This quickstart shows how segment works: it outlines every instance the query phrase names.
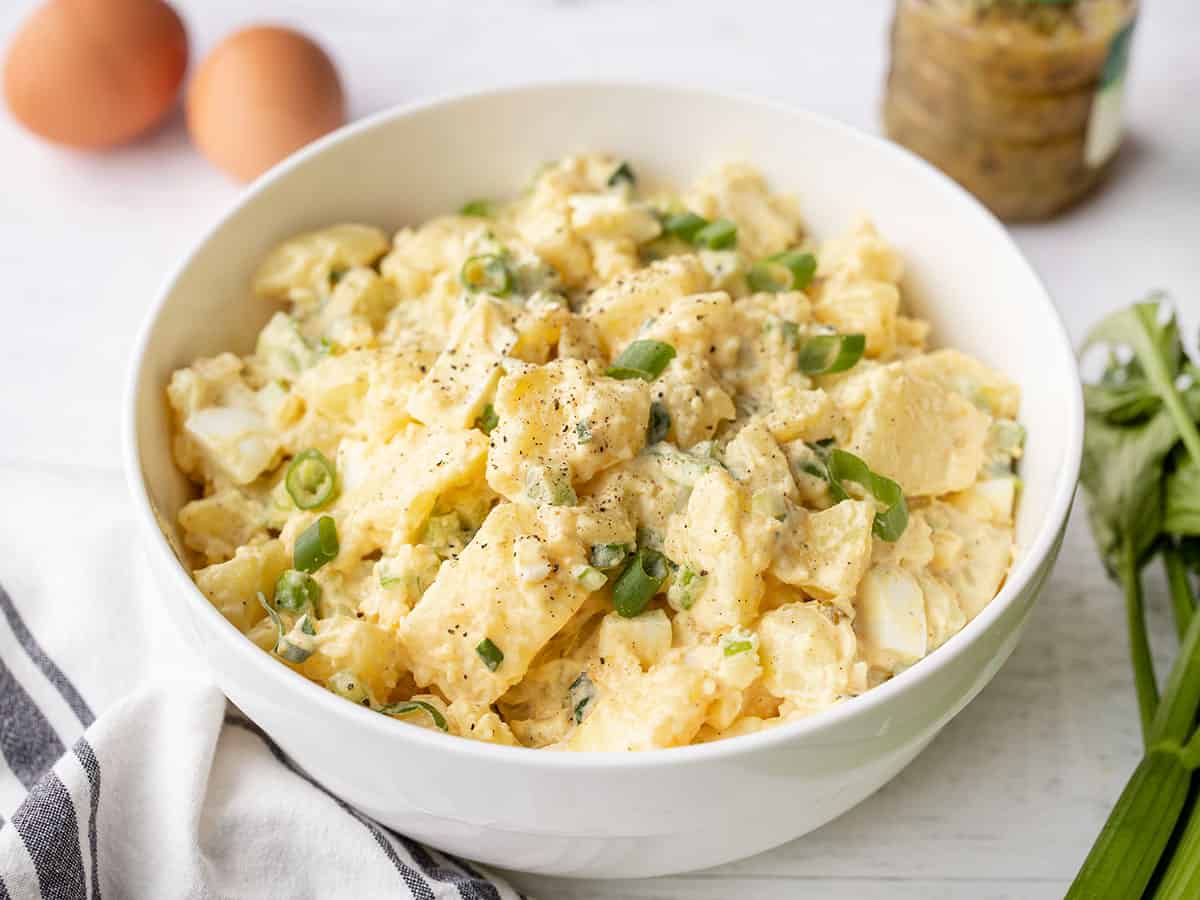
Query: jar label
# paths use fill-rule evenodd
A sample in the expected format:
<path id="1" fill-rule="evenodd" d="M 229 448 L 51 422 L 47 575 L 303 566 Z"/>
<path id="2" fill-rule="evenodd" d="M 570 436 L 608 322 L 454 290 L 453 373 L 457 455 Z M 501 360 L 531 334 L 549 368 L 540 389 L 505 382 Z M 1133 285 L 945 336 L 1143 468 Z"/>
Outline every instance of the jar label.
<path id="1" fill-rule="evenodd" d="M 1136 20 L 1132 20 L 1115 34 L 1110 43 L 1098 86 L 1092 102 L 1085 144 L 1084 158 L 1087 165 L 1094 168 L 1102 165 L 1110 159 L 1120 144 L 1123 128 L 1123 102 L 1130 44 Z"/>

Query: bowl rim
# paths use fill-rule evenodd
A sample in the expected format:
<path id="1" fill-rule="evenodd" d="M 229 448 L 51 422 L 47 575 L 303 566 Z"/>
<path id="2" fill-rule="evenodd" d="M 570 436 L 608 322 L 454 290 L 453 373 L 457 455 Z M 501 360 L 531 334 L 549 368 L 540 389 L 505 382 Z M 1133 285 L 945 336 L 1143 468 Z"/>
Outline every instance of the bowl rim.
<path id="1" fill-rule="evenodd" d="M 480 762 L 572 770 L 650 768 L 667 765 L 696 764 L 745 755 L 809 737 L 870 713 L 896 697 L 918 689 L 933 673 L 964 653 L 1006 612 L 1026 589 L 1051 553 L 1070 512 L 1081 460 L 1083 432 L 1082 390 L 1072 342 L 1041 278 L 1001 222 L 961 186 L 926 161 L 898 145 L 833 118 L 776 100 L 659 80 L 586 78 L 521 82 L 484 90 L 454 91 L 384 109 L 330 133 L 277 164 L 246 187 L 231 207 L 206 229 L 166 277 L 137 332 L 126 378 L 122 428 L 124 470 L 138 519 L 154 556 L 170 568 L 181 592 L 172 602 L 189 602 L 231 641 L 231 649 L 285 696 L 291 693 L 323 710 L 323 716 L 346 717 L 360 727 L 375 730 L 381 739 L 414 742 L 428 751 L 451 753 Z M 211 238 L 235 218 L 264 189 L 337 144 L 418 113 L 455 104 L 523 94 L 570 92 L 582 90 L 644 91 L 752 106 L 776 116 L 807 120 L 812 126 L 839 132 L 847 139 L 866 143 L 929 183 L 929 188 L 967 200 L 999 246 L 1003 244 L 1039 289 L 1035 298 L 1069 365 L 1064 463 L 1058 473 L 1047 513 L 999 592 L 981 613 L 927 657 L 880 685 L 805 718 L 753 733 L 697 744 L 643 751 L 582 751 L 557 753 L 471 740 L 404 723 L 352 704 L 272 659 L 231 624 L 200 591 L 159 528 L 142 469 L 137 429 L 138 386 L 150 337 L 176 283 Z"/>

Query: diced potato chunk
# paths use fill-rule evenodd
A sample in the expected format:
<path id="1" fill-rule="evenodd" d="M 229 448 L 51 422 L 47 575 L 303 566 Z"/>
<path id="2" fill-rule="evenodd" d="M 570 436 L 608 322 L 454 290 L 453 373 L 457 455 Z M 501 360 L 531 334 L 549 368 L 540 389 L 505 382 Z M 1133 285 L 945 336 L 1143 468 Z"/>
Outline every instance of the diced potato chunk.
<path id="1" fill-rule="evenodd" d="M 235 406 L 213 406 L 193 412 L 184 422 L 184 431 L 205 456 L 214 471 L 241 485 L 249 484 L 271 466 L 280 450 L 278 438 L 258 410 Z"/>
<path id="2" fill-rule="evenodd" d="M 424 544 L 410 545 L 406 544 L 399 547 L 392 553 L 374 563 L 372 579 L 357 608 L 366 620 L 394 630 L 436 579 L 442 560 L 434 550 Z"/>
<path id="3" fill-rule="evenodd" d="M 607 614 L 602 621 L 599 633 L 598 654 L 607 660 L 628 656 L 636 660 L 643 669 L 648 669 L 665 656 L 671 646 L 672 632 L 670 620 L 661 609 L 647 611 L 635 617 L 625 618 L 614 612 Z"/>
<path id="4" fill-rule="evenodd" d="M 785 443 L 796 440 L 814 442 L 831 438 L 843 423 L 841 413 L 826 392 L 822 390 L 803 390 L 790 387 L 785 387 L 774 392 L 771 408 L 766 414 L 765 423 L 778 442 Z"/>
<path id="5" fill-rule="evenodd" d="M 688 743 L 702 725 L 708 700 L 705 690 L 706 675 L 679 659 L 668 658 L 644 673 L 635 665 L 623 679 L 617 680 L 604 691 L 566 743 L 568 749 L 580 751 L 637 751 L 676 746 Z"/>
<path id="6" fill-rule="evenodd" d="M 299 667 L 304 676 L 323 684 L 336 672 L 350 672 L 363 682 L 372 697 L 379 701 L 385 698 L 398 681 L 405 668 L 402 649 L 394 633 L 389 629 L 353 617 L 341 615 L 316 621 L 316 650 Z"/>
<path id="7" fill-rule="evenodd" d="M 666 556 L 704 577 L 703 589 L 688 613 L 701 630 L 715 633 L 752 622 L 757 615 L 764 589 L 763 572 L 770 563 L 779 523 L 769 517 L 754 515 L 750 508 L 750 498 L 725 470 L 715 469 L 699 477 L 690 495 L 686 509 L 671 520 L 665 546 Z"/>
<path id="8" fill-rule="evenodd" d="M 941 542 L 953 543 L 956 552 L 936 555 L 931 569 L 954 593 L 967 620 L 974 619 L 999 591 L 1012 559 L 1012 530 L 979 520 L 949 504 L 935 502 L 922 512 L 932 528 L 935 547 Z"/>
<path id="9" fill-rule="evenodd" d="M 951 348 L 945 348 L 918 356 L 906 361 L 905 366 L 908 372 L 939 384 L 944 388 L 959 394 L 966 400 L 994 417 L 1013 419 L 1017 418 L 1020 396 L 1020 388 L 1001 373 L 987 366 L 973 357 Z"/>
<path id="10" fill-rule="evenodd" d="M 240 491 L 230 488 L 188 503 L 179 511 L 179 522 L 184 534 L 184 542 L 190 548 L 202 554 L 208 563 L 222 562 L 232 557 L 237 548 L 267 534 L 264 528 L 266 517 L 262 504 L 253 500 Z"/>
<path id="11" fill-rule="evenodd" d="M 759 504 L 760 511 L 779 516 L 784 514 L 783 499 L 796 500 L 797 490 L 787 459 L 767 426 L 762 421 L 752 420 L 743 427 L 725 448 L 724 461 L 730 472 L 751 494 L 752 502 Z"/>
<path id="12" fill-rule="evenodd" d="M 511 500 L 555 503 L 556 499 L 532 490 L 531 486 L 540 483 L 537 472 L 544 470 L 567 487 L 588 480 L 602 470 L 634 456 L 644 443 L 650 403 L 648 385 L 639 379 L 620 381 L 602 376 L 579 360 L 563 359 L 502 378 L 493 404 L 500 422 L 492 434 L 486 477 L 493 489 Z"/>
<path id="13" fill-rule="evenodd" d="M 764 177 L 758 170 L 744 163 L 737 162 L 723 165 L 699 182 L 685 200 L 690 209 L 709 219 L 724 217 L 733 220 L 738 228 L 738 248 L 749 258 L 754 260 L 791 248 L 800 239 L 800 218 L 796 201 L 788 196 L 771 193 Z"/>
<path id="14" fill-rule="evenodd" d="M 772 564 L 771 572 L 780 581 L 800 587 L 815 597 L 836 602 L 846 611 L 870 559 L 874 510 L 867 501 L 845 500 L 821 512 L 810 513 L 802 509 L 794 509 L 783 531 L 782 542 Z"/>
<path id="15" fill-rule="evenodd" d="M 514 317 L 507 305 L 487 297 L 480 297 L 456 319 L 451 339 L 408 402 L 409 413 L 426 424 L 452 428 L 470 428 L 491 396 L 503 372 L 503 358 L 516 345 L 517 335 L 512 326 Z"/>
<path id="16" fill-rule="evenodd" d="M 658 340 L 673 346 L 679 356 L 691 356 L 703 360 L 711 366 L 720 367 L 732 365 L 737 359 L 740 343 L 735 327 L 734 304 L 726 292 L 712 292 L 683 297 L 668 307 L 639 333 L 638 338 Z"/>
<path id="17" fill-rule="evenodd" d="M 449 699 L 484 705 L 492 703 L 522 678 L 535 655 L 583 603 L 589 593 L 569 574 L 572 566 L 584 560 L 587 551 L 579 545 L 568 555 L 554 555 L 550 575 L 536 582 L 520 579 L 512 560 L 517 540 L 524 536 L 542 537 L 534 509 L 518 504 L 502 504 L 494 508 L 475 537 L 457 559 L 444 562 L 435 581 L 412 612 L 402 622 L 398 632 L 411 657 L 413 675 L 419 685 L 436 684 Z M 476 648 L 486 637 L 504 654 L 499 664 L 492 671 Z"/>
<path id="18" fill-rule="evenodd" d="M 669 436 L 680 448 L 686 449 L 699 442 L 711 439 L 722 422 L 733 420 L 736 415 L 736 408 L 730 396 L 712 374 L 708 366 L 694 356 L 675 358 L 661 376 L 652 383 L 650 388 L 652 400 L 661 404 L 671 417 Z"/>
<path id="19" fill-rule="evenodd" d="M 260 543 L 239 547 L 231 560 L 194 571 L 194 578 L 200 590 L 221 613 L 240 630 L 244 632 L 266 615 L 256 596 L 260 591 L 268 598 L 273 597 L 276 580 L 291 565 L 290 555 L 280 540 L 270 540 Z"/>
<path id="20" fill-rule="evenodd" d="M 661 315 L 681 298 L 705 290 L 709 284 L 709 276 L 698 258 L 691 254 L 662 260 L 594 291 L 588 299 L 582 311 L 585 316 L 595 322 L 603 351 L 612 358 L 636 337 L 647 320 Z"/>
<path id="21" fill-rule="evenodd" d="M 388 242 L 385 234 L 379 229 L 359 224 L 342 224 L 296 236 L 279 245 L 267 256 L 254 277 L 254 291 L 258 296 L 302 302 L 328 293 L 332 285 L 330 274 L 335 271 L 370 265 L 387 251 Z"/>
<path id="22" fill-rule="evenodd" d="M 757 625 L 763 671 L 763 684 L 772 695 L 789 702 L 795 710 L 807 712 L 819 709 L 850 693 L 850 670 L 855 656 L 856 644 L 854 633 L 846 621 L 836 624 L 822 611 L 818 603 L 810 601 L 786 604 L 764 615 Z"/>
<path id="23" fill-rule="evenodd" d="M 983 460 L 990 419 L 955 393 L 946 390 L 935 383 L 908 373 L 901 364 L 876 367 L 838 383 L 833 390 L 834 398 L 845 415 L 845 423 L 839 435 L 839 445 L 861 457 L 873 471 L 898 481 L 907 496 L 938 495 L 968 487 L 974 482 Z"/>
<path id="24" fill-rule="evenodd" d="M 336 509 L 345 511 L 341 522 L 342 544 L 364 554 L 393 543 L 408 543 L 427 519 L 439 494 L 477 479 L 484 469 L 488 443 L 481 432 L 434 429 L 413 423 L 383 445 L 349 439 L 343 440 L 339 448 L 337 466 L 342 492 Z"/>

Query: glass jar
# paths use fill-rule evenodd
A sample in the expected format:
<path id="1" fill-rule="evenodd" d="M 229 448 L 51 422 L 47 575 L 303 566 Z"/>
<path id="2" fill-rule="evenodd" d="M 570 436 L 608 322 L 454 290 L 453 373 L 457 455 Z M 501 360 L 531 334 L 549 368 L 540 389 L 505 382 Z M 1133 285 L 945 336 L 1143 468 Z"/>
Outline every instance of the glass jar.
<path id="1" fill-rule="evenodd" d="M 1137 11 L 1136 0 L 897 0 L 891 36 L 891 62 L 883 113 L 888 136 L 928 159 L 973 192 L 1000 217 L 1011 221 L 1047 218 L 1082 197 L 1107 175 L 1120 142 L 1122 96 L 1129 44 Z"/>

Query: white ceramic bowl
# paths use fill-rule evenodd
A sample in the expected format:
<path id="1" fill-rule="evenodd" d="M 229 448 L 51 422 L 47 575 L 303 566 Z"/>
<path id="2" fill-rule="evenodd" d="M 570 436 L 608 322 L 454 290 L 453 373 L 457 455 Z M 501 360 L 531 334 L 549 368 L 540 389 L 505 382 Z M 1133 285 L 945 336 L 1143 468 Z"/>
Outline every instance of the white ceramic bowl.
<path id="1" fill-rule="evenodd" d="M 250 188 L 168 280 L 138 340 L 127 401 L 126 466 L 152 566 L 165 601 L 227 695 L 327 789 L 404 834 L 469 858 L 535 872 L 597 877 L 634 877 L 679 872 L 745 857 L 806 833 L 852 807 L 892 778 L 986 685 L 1011 652 L 1058 550 L 1076 482 L 1082 431 L 1080 386 L 1070 343 L 1042 284 L 997 221 L 950 180 L 902 149 L 821 117 L 776 105 L 672 87 L 595 83 L 533 86 L 458 98 L 386 112 L 338 132 L 278 166 Z M 1029 430 L 1017 531 L 1020 552 L 1004 589 L 985 611 L 930 657 L 871 692 L 797 723 L 732 740 L 640 754 L 550 753 L 476 743 L 410 726 L 349 704 L 275 662 L 238 632 L 202 597 L 172 550 L 176 516 L 190 489 L 172 463 L 164 388 L 173 369 L 222 350 L 248 351 L 270 311 L 247 291 L 252 269 L 270 247 L 297 231 L 349 219 L 395 228 L 456 208 L 467 198 L 514 194 L 543 160 L 590 149 L 630 157 L 639 172 L 684 184 L 716 162 L 741 157 L 761 166 L 775 189 L 794 192 L 815 235 L 836 235 L 867 212 L 906 260 L 905 302 L 934 323 L 934 342 L 967 350 L 1013 377 L 1023 389 L 1022 420 Z"/>

